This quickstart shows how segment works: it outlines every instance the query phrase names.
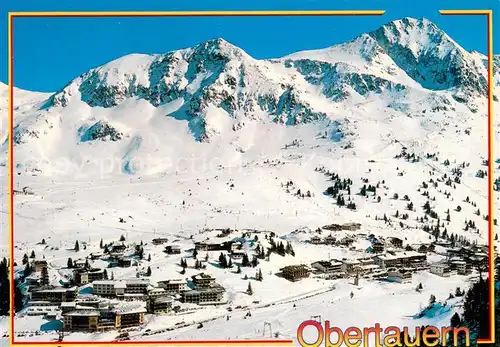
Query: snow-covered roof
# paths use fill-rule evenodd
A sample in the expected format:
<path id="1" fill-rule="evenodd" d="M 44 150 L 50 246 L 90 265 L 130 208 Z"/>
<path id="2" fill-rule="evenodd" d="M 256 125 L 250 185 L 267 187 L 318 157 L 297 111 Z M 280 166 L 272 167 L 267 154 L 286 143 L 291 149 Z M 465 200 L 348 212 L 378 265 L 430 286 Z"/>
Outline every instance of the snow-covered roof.
<path id="1" fill-rule="evenodd" d="M 52 288 L 41 288 L 33 291 L 38 292 L 47 292 L 45 293 L 52 292 L 62 292 L 73 291 L 77 290 L 77 287 L 66 288 L 62 287 L 56 287 Z"/>
<path id="2" fill-rule="evenodd" d="M 124 289 L 126 288 L 126 284 L 125 281 L 119 281 L 114 283 L 114 288 L 117 289 Z"/>
<path id="3" fill-rule="evenodd" d="M 377 257 L 382 260 L 392 260 L 408 258 L 413 257 L 423 257 L 426 255 L 413 251 L 407 251 L 405 252 L 400 252 L 393 254 L 388 254 L 378 255 Z"/>
<path id="4" fill-rule="evenodd" d="M 346 260 L 342 260 L 342 264 L 343 263 L 347 265 L 355 265 L 360 264 L 360 261 L 356 259 L 344 259 Z"/>
<path id="5" fill-rule="evenodd" d="M 126 302 L 128 303 L 120 303 L 120 304 L 113 307 L 112 311 L 118 314 L 133 313 L 144 313 L 147 311 L 145 307 L 145 303 L 130 303 Z"/>
<path id="6" fill-rule="evenodd" d="M 133 279 L 129 279 L 125 280 L 126 284 L 129 285 L 136 285 L 134 284 L 141 285 L 149 285 L 150 282 L 149 279 L 146 279 L 137 278 Z"/>
<path id="7" fill-rule="evenodd" d="M 163 297 L 155 298 L 154 301 L 156 303 L 164 303 L 173 302 L 173 298 L 171 297 L 165 296 L 161 296 Z"/>
<path id="8" fill-rule="evenodd" d="M 177 284 L 177 283 L 180 284 L 186 283 L 187 282 L 183 279 L 180 279 L 176 278 L 178 279 L 170 279 L 166 280 L 158 281 L 158 283 L 162 283 Z"/>
<path id="9" fill-rule="evenodd" d="M 92 284 L 95 285 L 114 285 L 115 283 L 115 281 L 111 280 L 96 280 L 98 281 L 93 281 Z"/>
<path id="10" fill-rule="evenodd" d="M 440 263 L 434 263 L 429 266 L 433 267 L 446 268 L 450 266 L 448 264 L 443 262 L 438 262 Z"/>
<path id="11" fill-rule="evenodd" d="M 100 311 L 98 310 L 76 310 L 74 311 L 69 312 L 65 314 L 63 315 L 65 316 L 98 316 L 100 315 Z"/>
<path id="12" fill-rule="evenodd" d="M 380 268 L 380 266 L 375 264 L 369 264 L 367 265 L 363 265 L 359 266 L 363 269 L 367 269 L 365 270 Z"/>

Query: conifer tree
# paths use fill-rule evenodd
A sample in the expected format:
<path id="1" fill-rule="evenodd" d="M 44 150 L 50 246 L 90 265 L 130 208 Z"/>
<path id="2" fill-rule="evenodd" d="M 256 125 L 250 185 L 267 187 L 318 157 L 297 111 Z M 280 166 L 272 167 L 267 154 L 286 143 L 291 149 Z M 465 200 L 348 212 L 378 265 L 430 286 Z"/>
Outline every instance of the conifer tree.
<path id="1" fill-rule="evenodd" d="M 244 267 L 249 267 L 251 265 L 247 254 L 245 254 L 247 253 L 243 254 L 242 263 L 241 265 Z"/>

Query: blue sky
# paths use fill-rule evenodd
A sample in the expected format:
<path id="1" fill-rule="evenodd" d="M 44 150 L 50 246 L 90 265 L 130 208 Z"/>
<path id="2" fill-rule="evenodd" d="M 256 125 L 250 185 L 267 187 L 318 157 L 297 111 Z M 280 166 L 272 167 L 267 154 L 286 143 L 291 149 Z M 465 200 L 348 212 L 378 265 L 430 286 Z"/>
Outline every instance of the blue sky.
<path id="1" fill-rule="evenodd" d="M 433 21 L 466 49 L 486 52 L 486 22 L 483 17 L 463 16 L 443 16 L 438 13 L 438 9 L 493 9 L 496 28 L 500 28 L 500 13 L 495 14 L 495 10 L 500 8 L 500 0 L 430 0 L 406 1 L 384 0 L 354 1 L 342 0 L 330 1 L 308 0 L 254 0 L 250 1 L 196 0 L 170 1 L 162 0 L 121 1 L 89 0 L 20 0 L 14 1 L 4 1 L 0 10 L 3 23 L 0 27 L 0 46 L 7 48 L 7 11 L 33 11 L 160 10 L 287 10 L 310 9 L 334 10 L 351 9 L 385 9 L 388 13 L 379 17 L 305 17 L 189 18 L 16 18 L 14 25 L 14 74 L 16 87 L 39 91 L 56 91 L 75 77 L 92 68 L 129 53 L 161 53 L 190 46 L 212 38 L 221 37 L 242 48 L 251 55 L 257 58 L 279 57 L 299 50 L 322 48 L 351 39 L 363 32 L 374 30 L 384 23 L 407 16 L 428 18 Z M 7 83 L 7 59 L 2 59 L 0 78 L 1 82 Z M 494 34 L 494 51 L 498 54 L 500 47 L 500 29 L 495 29 Z"/>

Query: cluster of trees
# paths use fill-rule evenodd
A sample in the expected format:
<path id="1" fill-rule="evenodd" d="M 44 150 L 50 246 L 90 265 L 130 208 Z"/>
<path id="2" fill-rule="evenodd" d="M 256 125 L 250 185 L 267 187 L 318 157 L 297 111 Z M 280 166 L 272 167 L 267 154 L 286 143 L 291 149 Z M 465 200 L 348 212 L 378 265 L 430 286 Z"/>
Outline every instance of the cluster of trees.
<path id="1" fill-rule="evenodd" d="M 284 255 L 289 254 L 295 257 L 295 253 L 293 248 L 290 242 L 287 242 L 286 246 L 281 242 L 276 243 L 272 237 L 269 240 L 271 246 L 272 247 L 267 250 L 269 254 L 273 252 L 278 254 L 282 256 L 286 256 Z"/>
<path id="2" fill-rule="evenodd" d="M 229 262 L 227 259 L 226 255 L 224 255 L 221 251 L 219 258 L 219 264 L 222 269 L 231 268 L 233 267 L 233 265 L 231 257 L 229 257 Z M 244 259 L 246 255 L 246 259 L 248 262 L 248 257 L 245 253 L 244 255 Z M 244 264 L 243 266 L 245 266 Z"/>
<path id="3" fill-rule="evenodd" d="M 487 176 L 487 171 L 485 170 L 478 170 L 477 174 L 476 172 L 476 177 L 481 178 L 483 178 Z"/>
<path id="4" fill-rule="evenodd" d="M 420 156 L 416 155 L 413 153 L 408 153 L 404 147 L 399 155 L 398 153 L 395 157 L 397 159 L 403 158 L 405 160 L 412 163 L 418 162 L 421 160 Z"/>
<path id="5" fill-rule="evenodd" d="M 263 277 L 261 269 L 257 269 L 259 270 L 256 273 L 256 280 L 259 281 L 263 281 Z"/>
<path id="6" fill-rule="evenodd" d="M 198 270 L 204 268 L 204 266 L 202 262 L 203 261 L 201 261 L 197 259 L 195 261 L 194 268 Z"/>
<path id="7" fill-rule="evenodd" d="M 466 231 L 468 231 L 470 227 L 472 229 L 477 229 L 474 221 L 470 220 L 469 221 L 465 220 L 465 224 L 464 229 Z"/>
<path id="8" fill-rule="evenodd" d="M 371 185 L 365 186 L 367 185 L 363 185 L 363 186 L 360 191 L 360 195 L 365 196 L 367 195 L 367 192 L 372 192 L 375 196 L 376 192 L 376 187 Z"/>
<path id="9" fill-rule="evenodd" d="M 142 245 L 142 241 L 141 240 L 141 244 L 135 246 L 135 250 L 134 255 L 138 257 L 141 261 L 144 257 L 144 249 Z M 149 262 L 150 260 L 151 259 L 149 255 Z"/>
<path id="10" fill-rule="evenodd" d="M 9 277 L 10 265 L 6 258 L 3 258 L 0 262 L 0 316 L 5 316 L 9 315 L 10 311 L 10 281 Z M 20 290 L 18 281 L 15 279 L 14 286 L 15 289 L 14 294 L 14 309 L 16 313 L 23 309 L 24 303 L 23 293 Z"/>
<path id="11" fill-rule="evenodd" d="M 345 179 L 340 178 L 338 174 L 334 173 L 333 174 L 328 171 L 324 174 L 331 177 L 329 178 L 334 182 L 333 186 L 328 187 L 326 192 L 328 196 L 329 195 L 333 196 L 333 198 L 336 198 L 340 191 L 346 191 L 349 196 L 351 193 L 351 187 L 352 183 L 353 183 L 351 179 Z"/>
<path id="12" fill-rule="evenodd" d="M 354 210 L 356 210 L 356 204 L 352 201 L 350 201 L 347 205 L 346 207 L 349 209 Z"/>
<path id="13" fill-rule="evenodd" d="M 425 214 L 430 216 L 432 218 L 438 218 L 438 214 L 432 209 L 430 205 L 429 200 L 427 200 L 424 205 L 423 208 Z"/>
<path id="14" fill-rule="evenodd" d="M 459 327 L 463 326 L 469 329 L 471 340 L 469 345 L 476 345 L 477 339 L 483 338 L 489 338 L 489 327 L 490 323 L 489 306 L 489 279 L 484 279 L 480 277 L 479 281 L 475 283 L 468 289 L 466 293 L 458 288 L 454 296 L 465 296 L 463 306 L 463 313 L 461 317 L 457 312 L 452 317 L 450 323 L 451 327 Z M 500 329 L 500 309 L 498 305 L 495 305 L 496 310 L 495 314 L 496 322 L 496 334 L 498 334 Z M 467 342 L 463 338 L 458 344 L 458 346 L 465 346 Z M 495 295 L 498 299 L 499 294 L 497 289 Z M 485 346 L 495 346 L 495 344 L 485 344 Z"/>
<path id="15" fill-rule="evenodd" d="M 258 244 L 255 249 L 256 257 L 259 259 L 265 259 L 266 255 L 264 248 L 259 244 Z"/>

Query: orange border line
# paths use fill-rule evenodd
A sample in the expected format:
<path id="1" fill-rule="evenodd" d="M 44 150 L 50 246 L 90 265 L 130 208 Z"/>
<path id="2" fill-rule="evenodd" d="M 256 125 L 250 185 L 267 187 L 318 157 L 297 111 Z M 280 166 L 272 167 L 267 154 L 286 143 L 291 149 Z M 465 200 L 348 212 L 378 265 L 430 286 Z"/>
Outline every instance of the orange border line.
<path id="1" fill-rule="evenodd" d="M 357 16 L 382 15 L 386 12 L 382 10 L 354 11 L 330 11 L 325 11 L 169 11 L 147 12 L 22 12 L 9 12 L 8 16 L 9 68 L 9 172 L 9 190 L 10 194 L 9 205 L 9 247 L 10 259 L 14 260 L 14 222 L 13 211 L 14 207 L 13 182 L 14 173 L 13 146 L 13 121 L 14 117 L 13 90 L 14 83 L 13 74 L 14 61 L 13 46 L 13 20 L 16 16 L 20 18 L 27 17 L 185 17 L 189 16 L 193 17 L 256 16 Z M 81 342 L 72 341 L 68 342 L 14 342 L 14 300 L 10 301 L 10 344 L 28 346 L 54 345 L 61 346 L 84 345 L 100 346 L 117 345 L 191 345 L 206 346 L 255 345 L 292 345 L 294 340 L 194 340 L 188 341 L 184 340 L 174 341 L 175 340 L 138 342 L 131 340 L 126 341 L 96 342 L 85 341 Z M 13 261 L 11 261 L 10 272 L 10 297 L 13 298 L 14 290 L 14 280 Z"/>
<path id="2" fill-rule="evenodd" d="M 10 195 L 9 204 L 9 252 L 11 261 L 10 272 L 10 295 L 12 299 L 14 292 L 14 275 L 13 266 L 14 252 L 13 235 L 14 221 L 13 170 L 14 166 L 13 155 L 13 92 L 14 81 L 13 76 L 14 61 L 13 56 L 13 18 L 18 17 L 107 17 L 181 17 L 192 16 L 197 17 L 222 16 L 352 16 L 383 15 L 386 11 L 372 11 L 174 11 L 152 12 L 8 12 L 8 41 L 9 67 L 8 71 L 9 91 L 9 188 Z M 489 260 L 490 292 L 489 308 L 490 318 L 490 339 L 479 340 L 478 343 L 491 343 L 495 342 L 494 297 L 494 266 L 493 203 L 493 181 L 494 169 L 492 157 L 493 147 L 493 71 L 492 58 L 493 54 L 492 23 L 492 10 L 443 10 L 439 12 L 444 15 L 486 15 L 488 22 L 488 147 L 488 198 L 489 204 L 488 208 L 489 216 L 488 228 Z M 134 345 L 152 345 L 156 344 L 181 345 L 238 345 L 245 344 L 249 345 L 292 344 L 292 340 L 248 340 L 178 341 L 160 341 L 138 342 L 132 341 L 95 343 L 91 342 L 30 342 L 14 342 L 14 300 L 10 300 L 10 344 L 27 346 L 54 345 L 62 346 L 79 344 L 90 345 L 117 345 L 121 344 Z"/>
<path id="3" fill-rule="evenodd" d="M 490 334 L 489 338 L 478 339 L 477 344 L 484 344 L 495 343 L 495 264 L 494 241 L 494 200 L 494 193 L 493 189 L 494 181 L 494 157 L 493 153 L 494 143 L 494 131 L 493 92 L 494 87 L 493 80 L 493 20 L 492 10 L 441 10 L 440 13 L 444 15 L 477 15 L 486 16 L 487 22 L 487 48 L 488 70 L 488 78 L 487 82 L 488 90 L 488 175 L 487 179 L 488 189 L 488 258 L 489 270 L 488 268 L 489 280 L 489 307 L 490 327 L 489 325 Z"/>

